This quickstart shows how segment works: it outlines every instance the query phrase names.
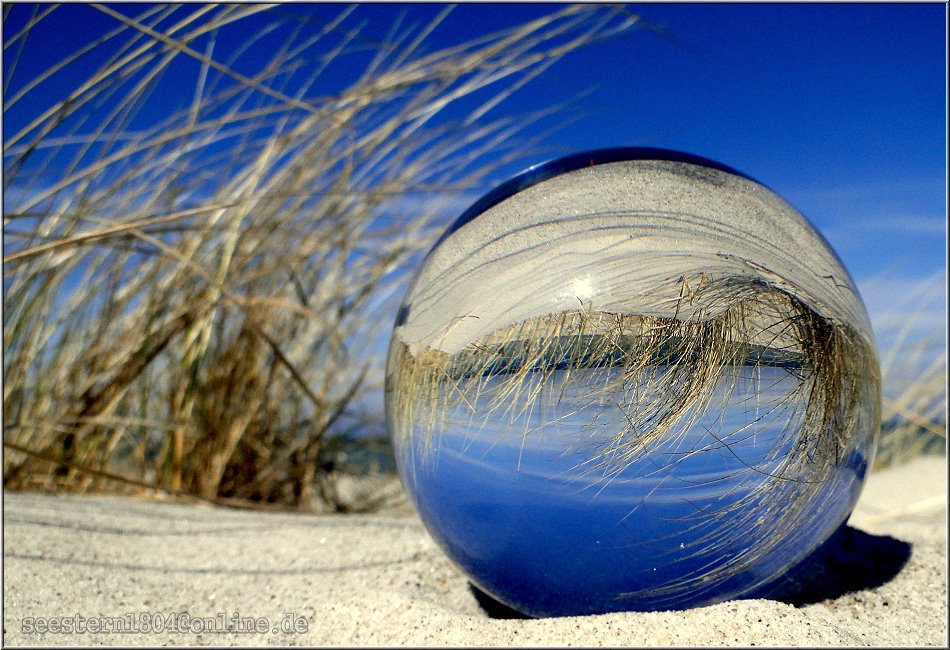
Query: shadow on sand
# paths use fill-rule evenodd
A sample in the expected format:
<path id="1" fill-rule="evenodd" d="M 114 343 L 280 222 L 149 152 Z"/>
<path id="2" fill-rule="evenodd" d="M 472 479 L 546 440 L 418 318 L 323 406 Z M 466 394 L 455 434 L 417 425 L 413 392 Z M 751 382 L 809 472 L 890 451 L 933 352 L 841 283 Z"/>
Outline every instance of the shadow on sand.
<path id="1" fill-rule="evenodd" d="M 886 535 L 873 535 L 849 526 L 842 526 L 828 541 L 781 578 L 752 594 L 748 598 L 766 598 L 797 606 L 802 606 L 837 598 L 849 593 L 879 587 L 894 578 L 901 570 L 911 556 L 911 544 Z"/>

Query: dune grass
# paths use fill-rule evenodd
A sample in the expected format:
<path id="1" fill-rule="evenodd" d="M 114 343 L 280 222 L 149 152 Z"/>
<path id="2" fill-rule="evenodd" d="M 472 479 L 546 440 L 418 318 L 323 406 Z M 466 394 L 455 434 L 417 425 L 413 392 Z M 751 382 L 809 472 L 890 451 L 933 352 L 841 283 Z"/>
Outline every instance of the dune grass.
<path id="1" fill-rule="evenodd" d="M 315 500 L 344 510 L 334 483 L 343 450 L 358 448 L 366 430 L 382 433 L 380 416 L 360 410 L 361 399 L 381 392 L 381 350 L 371 342 L 388 329 L 406 274 L 457 210 L 451 198 L 469 196 L 497 166 L 521 158 L 533 143 L 520 136 L 524 126 L 544 115 L 504 115 L 504 100 L 555 62 L 590 43 L 626 33 L 639 23 L 634 15 L 605 6 L 559 6 L 540 19 L 440 50 L 427 48 L 428 36 L 442 25 L 448 8 L 427 24 L 396 23 L 385 41 L 369 41 L 360 29 L 365 8 L 340 6 L 323 22 L 301 20 L 291 8 L 250 5 L 138 5 L 134 12 L 108 6 L 5 5 L 3 11 L 29 14 L 21 30 L 4 29 L 4 114 L 27 113 L 21 126 L 4 130 L 4 403 L 4 488 L 187 495 L 218 502 L 280 504 L 307 510 Z M 901 394 L 885 392 L 885 422 L 891 414 L 897 426 L 882 438 L 881 463 L 918 452 L 921 427 L 945 442 L 945 356 Z M 108 20 L 110 28 L 81 37 L 82 45 L 37 74 L 20 72 L 54 35 L 43 29 L 61 11 L 86 11 Z M 168 83 L 188 86 L 192 101 L 180 106 L 164 106 L 161 88 Z M 224 33 L 240 27 L 252 33 L 238 51 L 218 52 Z M 353 55 L 363 56 L 357 75 L 341 81 L 338 73 Z"/>
<path id="2" fill-rule="evenodd" d="M 544 409 L 543 400 L 560 401 L 558 390 L 546 395 L 540 388 L 559 375 L 594 371 L 587 396 L 590 405 L 617 405 L 627 423 L 610 434 L 589 461 L 590 470 L 607 477 L 621 472 L 637 458 L 664 444 L 670 436 L 683 436 L 709 408 L 719 386 L 737 383 L 736 368 L 781 367 L 796 380 L 794 389 L 775 404 L 762 404 L 759 420 L 785 421 L 786 435 L 795 440 L 797 452 L 784 458 L 780 475 L 793 478 L 837 466 L 850 448 L 859 447 L 862 434 L 854 429 L 879 420 L 876 396 L 880 391 L 880 377 L 874 352 L 860 333 L 822 317 L 799 299 L 760 282 L 737 277 L 704 282 L 682 279 L 681 302 L 697 308 L 696 315 L 683 319 L 575 310 L 519 322 L 481 338 L 454 355 L 426 347 L 414 356 L 407 345 L 399 342 L 392 351 L 390 392 L 393 432 L 396 444 L 412 444 L 406 439 L 419 437 L 427 455 L 431 450 L 433 433 L 455 408 L 476 402 L 485 384 L 501 381 L 487 410 L 473 415 L 479 419 L 502 417 L 513 422 L 527 413 Z"/>
<path id="3" fill-rule="evenodd" d="M 356 405 L 364 394 L 380 390 L 378 334 L 391 326 L 391 305 L 406 277 L 402 270 L 430 245 L 454 198 L 474 191 L 491 170 L 526 153 L 522 128 L 540 115 L 497 116 L 496 106 L 556 61 L 589 43 L 630 31 L 637 17 L 603 6 L 562 6 L 536 20 L 443 49 L 426 46 L 450 8 L 425 25 L 394 24 L 386 41 L 369 41 L 360 28 L 366 8 L 338 6 L 325 22 L 304 21 L 289 7 L 226 5 L 141 5 L 133 12 L 92 4 L 79 9 L 108 17 L 112 30 L 87 35 L 86 44 L 43 72 L 25 77 L 18 71 L 52 34 L 43 31 L 56 6 L 4 6 L 4 12 L 32 12 L 22 31 L 5 34 L 4 112 L 27 112 L 23 127 L 4 133 L 4 487 L 9 489 L 116 490 L 194 495 L 203 499 L 285 504 L 306 509 L 316 500 L 341 508 L 331 479 L 339 446 L 364 424 Z M 166 110 L 160 88 L 170 81 L 191 87 L 191 104 Z M 223 34 L 241 24 L 257 31 L 235 52 L 216 52 Z M 353 56 L 362 57 L 355 75 L 341 82 Z"/>
<path id="4" fill-rule="evenodd" d="M 908 295 L 902 298 L 891 312 L 882 315 L 875 324 L 876 334 L 882 351 L 881 364 L 884 386 L 882 405 L 882 428 L 875 467 L 885 467 L 926 453 L 946 455 L 947 417 L 947 352 L 946 323 L 928 323 L 927 314 L 937 312 L 940 297 L 946 295 L 945 277 L 935 276 L 915 289 L 908 288 Z"/>

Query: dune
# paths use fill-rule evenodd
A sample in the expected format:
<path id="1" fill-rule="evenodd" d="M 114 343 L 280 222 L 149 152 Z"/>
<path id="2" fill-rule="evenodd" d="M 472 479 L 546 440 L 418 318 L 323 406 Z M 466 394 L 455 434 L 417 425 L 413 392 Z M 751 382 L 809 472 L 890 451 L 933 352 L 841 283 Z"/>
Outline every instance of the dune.
<path id="1" fill-rule="evenodd" d="M 947 646 L 947 463 L 944 457 L 927 456 L 871 474 L 849 524 L 813 561 L 808 571 L 772 599 L 739 600 L 691 610 L 540 619 L 520 619 L 480 596 L 433 542 L 416 516 L 405 505 L 372 515 L 291 514 L 250 511 L 104 496 L 74 496 L 3 493 L 3 645 L 585 645 L 599 645 Z"/>

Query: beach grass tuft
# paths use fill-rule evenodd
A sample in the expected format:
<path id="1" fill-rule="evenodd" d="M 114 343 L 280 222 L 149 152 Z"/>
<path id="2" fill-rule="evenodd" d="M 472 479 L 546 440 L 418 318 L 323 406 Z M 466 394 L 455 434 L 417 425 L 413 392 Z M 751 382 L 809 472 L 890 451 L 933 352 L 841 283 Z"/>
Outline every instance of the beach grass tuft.
<path id="1" fill-rule="evenodd" d="M 314 502 L 343 510 L 332 479 L 341 469 L 339 440 L 354 445 L 364 421 L 359 401 L 381 388 L 379 334 L 387 330 L 409 266 L 429 247 L 457 201 L 477 192 L 489 172 L 522 156 L 534 144 L 519 134 L 542 115 L 502 116 L 494 107 L 555 62 L 590 43 L 628 33 L 637 17 L 605 6 L 559 6 L 537 19 L 439 50 L 427 47 L 427 36 L 445 20 L 449 7 L 421 26 L 395 20 L 385 41 L 368 39 L 360 26 L 369 7 L 326 6 L 319 21 L 288 6 L 222 5 L 7 5 L 5 23 L 15 11 L 25 27 L 5 32 L 4 77 L 4 488 L 66 491 L 124 490 L 143 495 L 167 494 L 238 503 L 272 503 L 308 510 Z M 44 29 L 59 12 L 87 12 L 110 27 L 78 38 L 84 44 L 40 72 L 22 73 L 51 36 Z M 187 84 L 192 100 L 181 107 L 164 105 L 163 84 Z M 249 34 L 240 48 L 219 53 L 225 34 L 237 29 Z M 11 114 L 27 114 L 12 129 Z"/>
<path id="2" fill-rule="evenodd" d="M 478 193 L 493 169 L 521 158 L 534 143 L 520 136 L 524 127 L 544 114 L 511 117 L 495 108 L 555 62 L 590 43 L 627 33 L 640 23 L 628 12 L 601 5 L 558 6 L 541 18 L 432 52 L 426 38 L 446 20 L 448 8 L 424 25 L 396 22 L 386 41 L 361 37 L 362 8 L 338 6 L 321 22 L 301 18 L 292 8 L 241 4 L 100 6 L 4 5 L 4 23 L 16 12 L 25 27 L 4 33 L 3 479 L 5 489 L 84 492 L 98 490 L 195 498 L 238 505 L 269 504 L 309 510 L 315 502 L 339 511 L 362 507 L 341 501 L 334 478 L 344 471 L 361 471 L 346 461 L 375 444 L 377 463 L 385 425 L 359 405 L 382 390 L 382 352 L 372 342 L 388 330 L 410 266 L 415 265 L 457 210 L 454 201 Z M 946 446 L 946 351 L 942 354 L 909 382 L 884 364 L 884 427 L 877 463 L 888 464 Z M 109 21 L 107 30 L 77 37 L 76 49 L 38 72 L 22 73 L 51 36 L 43 30 L 59 12 L 89 12 Z M 161 89 L 167 83 L 188 86 L 192 100 L 183 105 L 165 106 Z M 240 50 L 220 55 L 218 41 L 235 28 L 249 33 Z M 363 57 L 358 74 L 342 81 L 338 72 L 354 54 Z M 905 359 L 918 343 L 897 340 Z M 14 125 L 8 114 L 28 114 Z"/>

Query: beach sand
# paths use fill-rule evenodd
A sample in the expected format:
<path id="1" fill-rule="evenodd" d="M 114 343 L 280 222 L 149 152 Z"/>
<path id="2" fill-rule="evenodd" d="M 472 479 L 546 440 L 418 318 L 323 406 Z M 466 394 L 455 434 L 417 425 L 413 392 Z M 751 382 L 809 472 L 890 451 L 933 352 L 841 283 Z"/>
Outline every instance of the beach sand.
<path id="1" fill-rule="evenodd" d="M 586 645 L 754 645 L 787 646 L 869 645 L 947 645 L 947 465 L 944 457 L 924 457 L 871 475 L 850 523 L 815 564 L 807 579 L 790 586 L 781 600 L 744 600 L 684 611 L 541 619 L 491 618 L 461 574 L 430 539 L 416 516 L 404 508 L 373 515 L 312 515 L 257 512 L 110 497 L 82 497 L 5 493 L 3 507 L 3 645 Z M 249 629 L 260 624 L 266 632 L 221 632 L 223 622 L 237 615 Z M 173 613 L 183 630 L 145 633 L 144 622 L 167 624 Z M 114 632 L 118 620 L 138 624 L 137 632 Z M 40 632 L 56 625 L 72 625 L 73 633 Z M 92 633 L 96 624 L 114 631 Z"/>

